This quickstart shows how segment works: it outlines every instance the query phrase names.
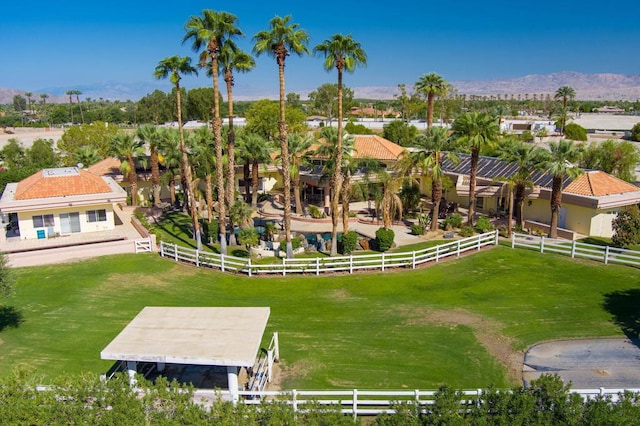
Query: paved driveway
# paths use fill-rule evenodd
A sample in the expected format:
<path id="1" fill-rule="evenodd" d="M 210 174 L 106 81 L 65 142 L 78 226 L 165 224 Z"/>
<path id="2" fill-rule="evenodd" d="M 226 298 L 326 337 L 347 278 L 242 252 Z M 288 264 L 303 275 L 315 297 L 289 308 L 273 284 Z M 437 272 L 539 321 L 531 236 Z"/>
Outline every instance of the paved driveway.
<path id="1" fill-rule="evenodd" d="M 572 389 L 597 388 L 601 387 L 610 388 L 640 388 L 640 341 L 636 339 L 631 340 L 627 338 L 605 338 L 601 339 L 586 339 L 549 342 L 536 345 L 530 348 L 525 355 L 523 374 L 525 384 L 545 373 L 550 374 L 558 374 L 565 383 L 572 382 Z"/>

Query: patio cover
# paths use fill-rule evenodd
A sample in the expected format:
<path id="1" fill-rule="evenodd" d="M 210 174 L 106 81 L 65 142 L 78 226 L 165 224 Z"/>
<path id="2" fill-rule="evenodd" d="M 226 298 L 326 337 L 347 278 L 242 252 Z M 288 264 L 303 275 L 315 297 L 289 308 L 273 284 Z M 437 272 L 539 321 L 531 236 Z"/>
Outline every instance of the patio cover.
<path id="1" fill-rule="evenodd" d="M 101 351 L 101 359 L 110 360 L 222 366 L 249 367 L 253 366 L 270 313 L 269 307 L 146 307 Z"/>

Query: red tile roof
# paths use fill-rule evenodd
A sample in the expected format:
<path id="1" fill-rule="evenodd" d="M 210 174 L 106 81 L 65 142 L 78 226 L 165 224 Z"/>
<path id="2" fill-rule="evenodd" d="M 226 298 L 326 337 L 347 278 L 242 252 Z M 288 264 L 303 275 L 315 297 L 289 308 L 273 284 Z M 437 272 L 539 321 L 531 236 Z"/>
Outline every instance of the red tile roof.
<path id="1" fill-rule="evenodd" d="M 355 153 L 352 155 L 356 158 L 370 158 L 385 161 L 396 161 L 400 155 L 404 150 L 404 148 L 388 140 L 377 135 L 354 135 L 354 147 Z"/>
<path id="2" fill-rule="evenodd" d="M 595 197 L 608 195 L 621 194 L 640 191 L 640 188 L 606 173 L 601 171 L 587 171 L 575 179 L 565 188 L 563 192 L 586 196 L 593 196 Z"/>
<path id="3" fill-rule="evenodd" d="M 17 186 L 14 199 L 22 200 L 69 196 L 107 193 L 111 193 L 111 188 L 101 177 L 87 171 L 73 167 L 66 168 L 45 169 L 19 182 Z"/>
<path id="4" fill-rule="evenodd" d="M 87 168 L 89 172 L 99 176 L 110 175 L 118 175 L 122 174 L 120 170 L 121 162 L 120 160 L 114 157 L 108 157 L 103 160 Z"/>

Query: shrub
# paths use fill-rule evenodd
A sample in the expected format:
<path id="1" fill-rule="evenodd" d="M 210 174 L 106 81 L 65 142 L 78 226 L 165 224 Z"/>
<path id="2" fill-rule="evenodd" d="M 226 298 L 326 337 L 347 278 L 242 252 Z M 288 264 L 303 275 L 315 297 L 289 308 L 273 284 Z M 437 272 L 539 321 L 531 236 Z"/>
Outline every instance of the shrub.
<path id="1" fill-rule="evenodd" d="M 320 209 L 320 208 L 314 205 L 309 205 L 308 210 L 309 214 L 312 218 L 319 219 L 323 217 L 323 213 Z"/>
<path id="2" fill-rule="evenodd" d="M 347 255 L 352 253 L 356 249 L 358 242 L 358 234 L 354 231 L 349 231 L 341 236 L 338 242 L 338 250 L 343 254 Z"/>
<path id="3" fill-rule="evenodd" d="M 252 247 L 258 245 L 259 241 L 259 236 L 257 232 L 254 228 L 250 227 L 245 227 L 240 229 L 240 231 L 237 237 L 239 243 L 245 245 L 248 251 Z"/>
<path id="4" fill-rule="evenodd" d="M 292 248 L 294 251 L 299 248 L 301 247 L 301 242 L 299 238 L 294 236 L 291 240 L 292 244 Z M 281 251 L 286 251 L 286 240 L 282 240 L 279 247 Z"/>
<path id="5" fill-rule="evenodd" d="M 202 229 L 202 234 L 205 241 L 218 241 L 219 228 L 219 224 L 217 221 L 209 222 L 204 220 L 201 221 Z"/>
<path id="6" fill-rule="evenodd" d="M 411 226 L 411 230 L 412 234 L 417 235 L 424 235 L 425 231 L 425 227 L 423 225 L 417 224 L 415 224 Z"/>
<path id="7" fill-rule="evenodd" d="M 395 232 L 391 229 L 383 228 L 379 228 L 376 232 L 377 250 L 383 252 L 388 250 L 392 247 L 395 236 Z"/>
<path id="8" fill-rule="evenodd" d="M 487 216 L 482 216 L 478 218 L 478 219 L 475 227 L 478 232 L 483 233 L 491 231 L 495 228 Z"/>
<path id="9" fill-rule="evenodd" d="M 631 134 L 630 136 L 631 140 L 636 141 L 640 141 L 640 123 L 636 123 L 631 130 Z"/>
<path id="10" fill-rule="evenodd" d="M 469 237 L 474 235 L 475 233 L 475 231 L 473 227 L 471 226 L 465 226 L 460 229 L 459 234 L 463 237 Z"/>
<path id="11" fill-rule="evenodd" d="M 443 222 L 443 225 L 446 230 L 448 228 L 446 227 L 456 228 L 460 228 L 462 224 L 463 220 L 463 218 L 460 214 L 454 213 L 452 213 L 447 216 Z"/>
<path id="12" fill-rule="evenodd" d="M 587 133 L 586 129 L 575 123 L 570 123 L 565 126 L 564 132 L 565 138 L 578 141 L 587 141 Z"/>
<path id="13" fill-rule="evenodd" d="M 612 244 L 617 247 L 624 248 L 640 243 L 640 209 L 635 205 L 626 207 L 616 215 L 612 222 L 612 226 L 614 233 L 612 237 Z"/>
<path id="14" fill-rule="evenodd" d="M 259 193 L 258 195 L 257 202 L 259 203 L 265 201 L 267 201 L 270 197 L 271 196 L 267 193 Z"/>

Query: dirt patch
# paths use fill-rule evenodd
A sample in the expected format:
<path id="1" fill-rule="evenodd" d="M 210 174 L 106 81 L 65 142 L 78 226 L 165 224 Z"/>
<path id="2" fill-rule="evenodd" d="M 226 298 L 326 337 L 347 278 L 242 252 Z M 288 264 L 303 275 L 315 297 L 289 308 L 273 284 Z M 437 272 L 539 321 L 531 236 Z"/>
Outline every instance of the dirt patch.
<path id="1" fill-rule="evenodd" d="M 198 273 L 198 269 L 188 268 L 172 268 L 171 272 L 167 274 L 171 276 L 172 280 L 166 280 L 162 277 L 166 275 L 128 274 L 117 273 L 111 274 L 107 280 L 103 282 L 102 286 L 111 288 L 132 287 L 155 287 L 157 288 L 172 285 L 181 277 L 189 277 Z"/>
<path id="2" fill-rule="evenodd" d="M 446 326 L 453 326 L 462 325 L 471 328 L 476 338 L 485 349 L 501 364 L 507 369 L 508 380 L 518 384 L 522 384 L 522 375 L 524 352 L 513 349 L 514 341 L 502 332 L 503 325 L 497 321 L 458 308 L 450 310 L 437 310 L 424 308 L 420 310 L 412 310 L 406 323 L 411 325 L 416 324 L 430 324 Z"/>
<path id="3" fill-rule="evenodd" d="M 282 361 L 273 364 L 272 379 L 267 385 L 266 390 L 271 391 L 277 391 L 282 389 L 282 384 L 289 378 L 308 378 L 308 372 L 312 370 L 313 366 L 308 360 L 300 360 L 289 366 L 286 362 Z"/>

